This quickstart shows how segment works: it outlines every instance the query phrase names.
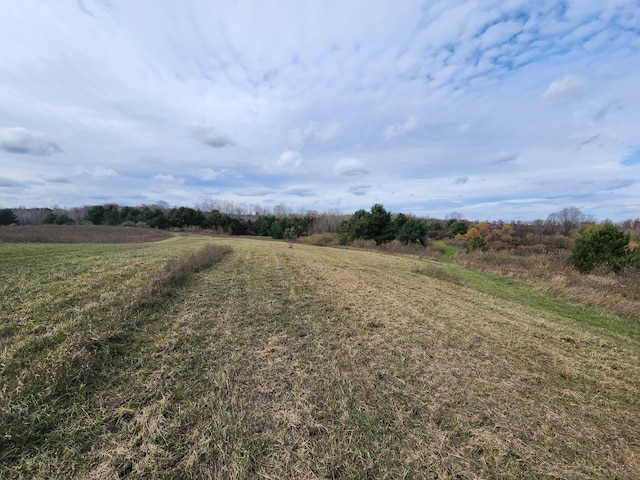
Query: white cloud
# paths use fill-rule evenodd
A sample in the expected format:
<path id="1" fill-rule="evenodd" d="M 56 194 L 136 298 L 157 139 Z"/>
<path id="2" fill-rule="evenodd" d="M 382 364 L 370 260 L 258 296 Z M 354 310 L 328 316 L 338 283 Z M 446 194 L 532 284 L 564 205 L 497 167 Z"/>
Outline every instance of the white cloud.
<path id="1" fill-rule="evenodd" d="M 111 168 L 100 166 L 96 166 L 91 168 L 81 167 L 77 167 L 75 171 L 76 175 L 88 177 L 98 180 L 103 180 L 117 177 L 118 173 Z"/>
<path id="2" fill-rule="evenodd" d="M 415 117 L 411 115 L 404 123 L 397 123 L 388 127 L 384 132 L 384 136 L 385 140 L 391 140 L 392 138 L 400 136 L 404 134 L 417 128 L 418 126 L 418 121 Z"/>
<path id="3" fill-rule="evenodd" d="M 225 176 L 228 172 L 228 170 L 224 169 L 217 171 L 210 168 L 199 168 L 197 169 L 193 169 L 193 173 L 201 180 L 206 181 L 218 180 Z"/>
<path id="4" fill-rule="evenodd" d="M 340 132 L 340 123 L 331 123 L 322 127 L 316 122 L 310 121 L 304 129 L 295 129 L 291 130 L 289 135 L 291 144 L 294 148 L 299 149 L 305 146 L 308 141 L 312 141 L 319 144 L 324 143 L 337 137 Z"/>
<path id="5" fill-rule="evenodd" d="M 337 175 L 344 176 L 361 176 L 368 175 L 369 171 L 365 168 L 364 164 L 361 160 L 350 158 L 345 158 L 338 161 L 335 165 L 334 170 Z"/>
<path id="6" fill-rule="evenodd" d="M 584 93 L 586 86 L 586 82 L 583 77 L 575 75 L 568 75 L 550 83 L 542 96 L 543 99 L 552 100 L 559 100 L 576 97 Z"/>
<path id="7" fill-rule="evenodd" d="M 184 184 L 185 180 L 183 178 L 177 177 L 172 176 L 174 175 L 168 174 L 169 175 L 162 174 L 158 174 L 153 177 L 153 179 L 158 181 L 163 182 L 174 184 Z"/>
<path id="8" fill-rule="evenodd" d="M 266 172 L 274 174 L 285 174 L 289 175 L 297 173 L 301 170 L 303 158 L 299 151 L 293 150 L 285 150 L 278 158 L 275 162 L 266 165 L 264 169 Z"/>

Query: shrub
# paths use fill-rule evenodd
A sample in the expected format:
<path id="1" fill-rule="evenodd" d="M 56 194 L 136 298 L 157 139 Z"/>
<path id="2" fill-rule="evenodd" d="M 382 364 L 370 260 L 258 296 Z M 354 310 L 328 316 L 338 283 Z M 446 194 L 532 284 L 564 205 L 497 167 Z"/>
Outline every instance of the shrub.
<path id="1" fill-rule="evenodd" d="M 486 246 L 486 242 L 481 236 L 477 235 L 474 235 L 469 241 L 469 245 L 468 250 L 470 251 L 474 251 L 480 249 L 484 249 Z"/>
<path id="2" fill-rule="evenodd" d="M 617 272 L 627 265 L 635 263 L 637 254 L 629 250 L 630 235 L 620 230 L 614 224 L 605 224 L 604 226 L 594 229 L 587 229 L 583 228 L 575 241 L 571 252 L 570 263 L 582 272 L 588 272 L 594 269 L 598 265 L 604 265 Z"/>
<path id="3" fill-rule="evenodd" d="M 466 234 L 468 230 L 468 226 L 465 222 L 457 220 L 449 223 L 450 235 L 452 239 L 458 235 L 464 235 Z"/>

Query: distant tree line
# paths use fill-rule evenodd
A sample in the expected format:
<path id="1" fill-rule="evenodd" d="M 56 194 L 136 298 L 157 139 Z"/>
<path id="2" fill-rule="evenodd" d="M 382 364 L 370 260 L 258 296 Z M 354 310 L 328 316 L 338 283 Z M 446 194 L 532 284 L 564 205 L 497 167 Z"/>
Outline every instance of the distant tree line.
<path id="1" fill-rule="evenodd" d="M 291 236 L 307 235 L 314 221 L 314 217 L 309 215 L 298 216 L 291 214 L 284 216 L 269 214 L 247 218 L 223 213 L 216 209 L 206 213 L 200 209 L 185 207 L 162 209 L 147 206 L 141 207 L 120 207 L 116 205 L 92 206 L 84 216 L 84 221 L 96 225 L 115 225 L 146 226 L 163 229 L 210 229 L 222 234 L 237 235 L 249 235 L 270 236 L 276 239 L 284 239 L 286 232 Z"/>
<path id="2" fill-rule="evenodd" d="M 600 264 L 617 271 L 628 266 L 640 268 L 640 249 L 636 246 L 640 240 L 640 218 L 626 220 L 616 225 L 608 221 L 598 225 L 591 216 L 585 215 L 577 207 L 569 207 L 552 213 L 544 220 L 538 219 L 531 222 L 471 221 L 454 212 L 444 219 L 419 218 L 401 213 L 392 213 L 379 204 L 375 204 L 368 210 L 361 209 L 348 216 L 336 211 L 321 213 L 310 210 L 295 214 L 282 203 L 270 209 L 257 206 L 252 209 L 229 201 L 208 200 L 196 208 L 187 207 L 169 208 L 166 204 L 148 205 L 134 207 L 111 204 L 79 207 L 70 209 L 55 208 L 0 208 L 0 225 L 23 224 L 80 224 L 142 226 L 163 229 L 208 229 L 220 234 L 270 236 L 276 239 L 290 239 L 318 233 L 338 234 L 340 244 L 347 245 L 359 240 L 372 241 L 379 245 L 393 241 L 426 246 L 429 239 L 438 240 L 446 239 L 467 250 L 494 250 L 533 247 L 547 249 L 571 249 L 570 263 L 583 272 L 591 271 Z"/>

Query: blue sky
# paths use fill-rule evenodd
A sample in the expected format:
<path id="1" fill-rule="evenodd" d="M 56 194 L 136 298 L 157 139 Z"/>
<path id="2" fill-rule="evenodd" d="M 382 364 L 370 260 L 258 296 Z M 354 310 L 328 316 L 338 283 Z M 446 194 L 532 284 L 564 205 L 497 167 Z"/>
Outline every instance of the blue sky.
<path id="1" fill-rule="evenodd" d="M 337 210 L 347 214 L 380 202 L 389 210 L 439 218 L 456 211 L 471 219 L 533 220 L 572 205 L 600 220 L 640 218 L 640 0 L 518 1 L 376 1 L 290 0 L 238 1 L 188 0 L 0 0 L 0 207 L 80 206 L 115 202 L 125 206 L 161 202 L 192 207 L 208 199 L 229 200 L 249 207 L 285 204 L 291 209 Z"/>

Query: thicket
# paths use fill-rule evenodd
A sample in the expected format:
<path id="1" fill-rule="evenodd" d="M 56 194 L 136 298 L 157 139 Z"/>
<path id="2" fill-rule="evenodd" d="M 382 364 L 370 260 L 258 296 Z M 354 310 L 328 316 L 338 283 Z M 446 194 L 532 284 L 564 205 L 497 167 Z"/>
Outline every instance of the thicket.
<path id="1" fill-rule="evenodd" d="M 270 236 L 275 239 L 290 239 L 309 234 L 311 228 L 314 224 L 315 217 L 308 215 L 301 216 L 289 215 L 278 216 L 269 214 L 246 218 L 236 215 L 225 214 L 216 209 L 208 212 L 188 207 L 165 209 L 146 206 L 142 207 L 120 207 L 116 205 L 91 206 L 84 217 L 84 222 L 96 225 L 129 225 L 146 226 L 162 229 L 178 229 L 191 228 L 210 229 L 222 234 Z"/>

